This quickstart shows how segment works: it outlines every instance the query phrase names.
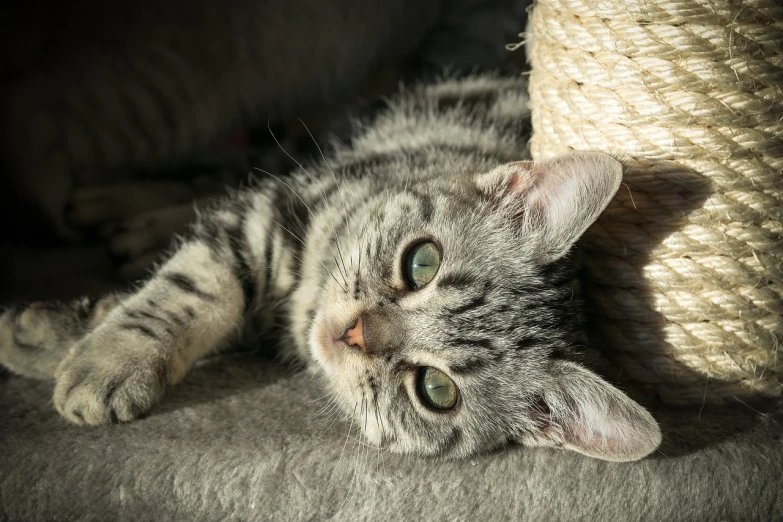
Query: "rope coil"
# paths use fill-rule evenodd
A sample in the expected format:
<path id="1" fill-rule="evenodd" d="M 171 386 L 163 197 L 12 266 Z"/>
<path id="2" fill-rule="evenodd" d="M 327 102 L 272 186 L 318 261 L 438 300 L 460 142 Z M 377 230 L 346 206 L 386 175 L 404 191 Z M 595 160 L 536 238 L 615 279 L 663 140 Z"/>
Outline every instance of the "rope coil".
<path id="1" fill-rule="evenodd" d="M 590 277 L 591 317 L 610 357 L 622 368 L 622 378 L 638 383 L 652 395 L 669 404 L 696 404 L 781 397 L 783 368 L 783 4 L 771 0 L 538 0 L 529 20 L 532 36 L 530 89 L 533 129 L 531 152 L 537 161 L 571 150 L 604 150 L 626 162 L 624 185 L 603 218 L 591 229 L 585 242 Z"/>

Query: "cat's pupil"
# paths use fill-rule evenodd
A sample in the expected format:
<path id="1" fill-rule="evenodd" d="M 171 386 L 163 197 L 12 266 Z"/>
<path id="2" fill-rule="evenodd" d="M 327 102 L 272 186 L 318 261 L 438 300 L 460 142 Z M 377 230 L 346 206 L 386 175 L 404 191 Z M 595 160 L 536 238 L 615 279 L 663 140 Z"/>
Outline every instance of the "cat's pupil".
<path id="1" fill-rule="evenodd" d="M 423 402 L 427 405 L 438 410 L 450 410 L 454 408 L 457 402 L 458 396 L 458 391 L 455 384 L 444 372 L 432 367 L 424 367 L 419 370 L 418 381 L 418 392 Z"/>
<path id="2" fill-rule="evenodd" d="M 411 289 L 417 289 L 429 283 L 435 277 L 440 265 L 440 251 L 435 243 L 431 241 L 427 241 L 414 246 L 409 252 L 407 257 L 405 270 L 408 283 Z"/>

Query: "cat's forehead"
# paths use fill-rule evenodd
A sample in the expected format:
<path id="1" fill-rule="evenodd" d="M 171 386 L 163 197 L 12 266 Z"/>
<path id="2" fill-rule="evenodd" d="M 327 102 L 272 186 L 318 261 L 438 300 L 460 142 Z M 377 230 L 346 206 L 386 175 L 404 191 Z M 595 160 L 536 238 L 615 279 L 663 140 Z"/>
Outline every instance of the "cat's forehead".
<path id="1" fill-rule="evenodd" d="M 469 272 L 477 271 L 473 278 L 478 278 L 491 267 L 498 276 L 497 270 L 507 268 L 512 271 L 526 272 L 531 256 L 524 246 L 524 239 L 512 220 L 477 191 L 474 183 L 464 177 L 436 179 L 411 185 L 397 191 L 390 191 L 378 197 L 368 214 L 365 233 L 374 248 L 367 250 L 367 254 L 381 262 L 400 255 L 418 241 L 433 240 L 440 246 L 444 266 L 454 268 L 460 266 Z"/>

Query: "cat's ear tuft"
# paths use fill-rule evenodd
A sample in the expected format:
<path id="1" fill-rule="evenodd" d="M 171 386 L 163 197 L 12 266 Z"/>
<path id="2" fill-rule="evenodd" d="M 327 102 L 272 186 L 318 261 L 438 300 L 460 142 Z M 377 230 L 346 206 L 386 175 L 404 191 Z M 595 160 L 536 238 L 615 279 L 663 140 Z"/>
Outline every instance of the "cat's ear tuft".
<path id="1" fill-rule="evenodd" d="M 610 461 L 635 461 L 648 455 L 660 446 L 661 434 L 659 426 L 649 412 L 622 392 L 594 373 L 576 364 L 567 362 L 556 362 L 553 371 L 554 385 L 545 391 L 535 412 L 537 428 L 520 437 L 522 443 L 533 446 L 554 446 L 572 450 L 588 456 Z"/>
<path id="2" fill-rule="evenodd" d="M 522 161 L 502 165 L 477 178 L 477 185 L 481 191 L 497 199 L 503 207 L 515 209 L 519 215 L 520 223 L 526 235 L 538 245 L 543 263 L 549 263 L 563 256 L 605 209 L 618 190 L 622 177 L 622 164 L 609 155 L 598 152 L 575 152 L 540 162 Z"/>

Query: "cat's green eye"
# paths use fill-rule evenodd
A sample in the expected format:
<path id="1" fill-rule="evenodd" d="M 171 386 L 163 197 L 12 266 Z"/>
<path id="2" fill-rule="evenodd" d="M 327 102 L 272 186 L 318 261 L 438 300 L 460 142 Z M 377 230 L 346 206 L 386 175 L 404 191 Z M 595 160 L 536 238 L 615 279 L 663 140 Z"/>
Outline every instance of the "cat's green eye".
<path id="1" fill-rule="evenodd" d="M 452 410 L 456 405 L 458 398 L 458 391 L 455 383 L 443 372 L 433 367 L 421 367 L 418 372 L 417 391 L 422 401 L 428 406 L 434 409 L 445 411 Z"/>
<path id="2" fill-rule="evenodd" d="M 418 244 L 411 248 L 407 255 L 405 265 L 405 273 L 408 284 L 411 289 L 416 289 L 424 286 L 434 279 L 440 265 L 441 254 L 437 245 L 431 241 L 427 241 Z"/>

